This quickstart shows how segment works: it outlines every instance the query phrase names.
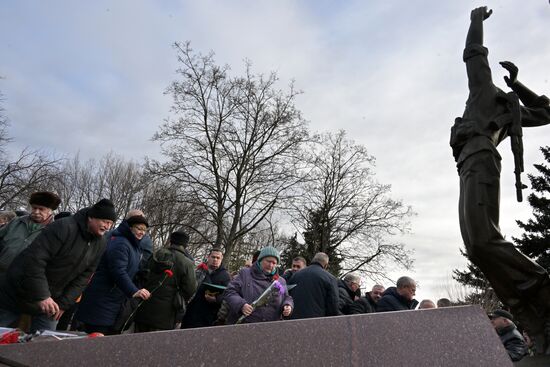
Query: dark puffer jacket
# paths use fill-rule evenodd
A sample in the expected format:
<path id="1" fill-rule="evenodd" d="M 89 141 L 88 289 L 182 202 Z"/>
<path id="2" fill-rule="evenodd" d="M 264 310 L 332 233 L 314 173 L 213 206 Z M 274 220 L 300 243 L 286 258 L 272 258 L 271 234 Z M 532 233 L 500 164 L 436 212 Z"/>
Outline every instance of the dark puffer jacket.
<path id="1" fill-rule="evenodd" d="M 123 221 L 112 234 L 98 267 L 88 287 L 84 293 L 76 314 L 77 319 L 89 325 L 108 326 L 113 325 L 125 299 L 131 297 L 139 290 L 132 280 L 137 272 L 141 257 L 139 242 L 131 231 L 126 221 Z"/>
<path id="2" fill-rule="evenodd" d="M 412 310 L 418 305 L 418 301 L 414 299 L 409 300 L 400 295 L 397 291 L 397 287 L 389 287 L 384 293 L 382 297 L 378 302 L 376 308 L 376 312 L 400 311 L 407 310 Z"/>
<path id="3" fill-rule="evenodd" d="M 234 324 L 242 314 L 241 311 L 243 305 L 247 303 L 251 305 L 271 284 L 276 277 L 283 289 L 282 295 L 275 287 L 269 301 L 265 306 L 259 307 L 250 315 L 245 318 L 244 323 L 249 323 L 280 320 L 284 305 L 289 305 L 293 307 L 292 297 L 289 296 L 285 279 L 282 277 L 267 275 L 261 270 L 257 262 L 250 268 L 244 268 L 240 270 L 238 275 L 229 284 L 224 294 L 224 299 L 227 303 L 229 307 L 229 315 L 227 319 L 227 324 Z"/>
<path id="4" fill-rule="evenodd" d="M 96 268 L 105 249 L 106 240 L 102 237 L 93 236 L 88 230 L 88 219 L 87 215 L 89 208 L 81 210 L 71 217 L 64 218 L 49 225 L 43 229 L 35 240 L 14 259 L 8 270 L 7 275 L 8 282 L 14 288 L 21 311 L 32 315 L 40 313 L 37 302 L 52 297 L 62 310 L 67 310 L 72 306 L 85 288 L 91 276 Z"/>

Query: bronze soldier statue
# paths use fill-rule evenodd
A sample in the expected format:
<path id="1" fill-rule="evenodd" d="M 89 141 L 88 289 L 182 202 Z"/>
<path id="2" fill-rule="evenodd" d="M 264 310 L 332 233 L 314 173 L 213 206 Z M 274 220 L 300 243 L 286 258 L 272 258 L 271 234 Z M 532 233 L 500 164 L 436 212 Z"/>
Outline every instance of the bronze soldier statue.
<path id="1" fill-rule="evenodd" d="M 512 63 L 507 61 L 499 63 L 511 74 L 504 79 L 513 92 L 506 93 L 493 84 L 487 56 L 489 51 L 483 45 L 483 21 L 493 13 L 485 7 L 481 7 L 471 11 L 471 22 L 467 36 L 463 59 L 466 64 L 468 79 L 469 95 L 463 116 L 456 119 L 451 131 L 450 142 L 460 178 L 459 216 L 461 233 L 469 259 L 480 268 L 491 284 L 500 300 L 511 309 L 517 318 L 536 340 L 538 353 L 550 353 L 550 339 L 544 329 L 550 327 L 550 279 L 548 273 L 540 266 L 517 250 L 511 242 L 505 240 L 499 229 L 499 194 L 501 158 L 495 146 L 511 135 L 516 164 L 516 186 L 520 200 L 522 186 L 519 175 L 523 169 L 522 164 L 521 128 L 546 125 L 550 123 L 550 107 L 548 98 L 534 93 L 517 80 L 518 68 Z"/>

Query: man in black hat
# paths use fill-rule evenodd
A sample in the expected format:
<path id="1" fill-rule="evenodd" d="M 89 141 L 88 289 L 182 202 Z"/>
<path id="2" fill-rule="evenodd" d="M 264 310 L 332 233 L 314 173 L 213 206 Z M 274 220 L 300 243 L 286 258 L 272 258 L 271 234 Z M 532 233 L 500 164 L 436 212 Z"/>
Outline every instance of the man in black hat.
<path id="1" fill-rule="evenodd" d="M 156 251 L 149 261 L 148 267 L 149 273 L 145 287 L 152 292 L 151 298 L 144 302 L 136 314 L 135 327 L 136 332 L 141 332 L 174 329 L 181 321 L 186 305 L 196 291 L 197 282 L 195 278 L 194 263 L 186 248 L 189 242 L 189 236 L 184 230 L 178 230 L 170 235 L 168 246 Z M 165 270 L 170 269 L 173 275 L 166 279 Z"/>
<path id="2" fill-rule="evenodd" d="M 0 280 L 0 326 L 8 327 L 16 323 L 21 314 L 31 314 L 31 332 L 42 329 L 55 330 L 55 325 L 64 312 L 73 305 L 86 286 L 97 266 L 106 246 L 105 233 L 110 229 L 117 217 L 113 204 L 109 199 L 102 199 L 91 207 L 82 209 L 72 216 L 53 223 L 45 228 L 28 247 L 17 256 L 9 267 L 5 279 Z"/>
<path id="3" fill-rule="evenodd" d="M 43 228 L 48 224 L 53 221 L 53 211 L 57 209 L 61 201 L 58 195 L 54 193 L 45 191 L 43 192 L 36 192 L 30 195 L 29 203 L 32 209 L 30 214 L 18 217 L 14 219 L 8 224 L 0 229 L 0 274 L 4 274 L 15 257 L 35 239 Z"/>
<path id="4" fill-rule="evenodd" d="M 494 328 L 501 340 L 512 361 L 520 361 L 528 352 L 528 348 L 525 340 L 514 324 L 512 314 L 504 310 L 498 309 L 488 315 Z"/>

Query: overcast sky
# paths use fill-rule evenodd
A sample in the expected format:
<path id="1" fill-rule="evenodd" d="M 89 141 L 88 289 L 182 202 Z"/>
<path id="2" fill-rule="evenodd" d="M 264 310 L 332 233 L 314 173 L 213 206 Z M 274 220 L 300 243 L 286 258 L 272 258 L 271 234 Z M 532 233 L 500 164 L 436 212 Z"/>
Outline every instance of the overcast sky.
<path id="1" fill-rule="evenodd" d="M 379 182 L 391 184 L 393 197 L 401 199 L 419 214 L 412 219 L 412 233 L 401 240 L 415 250 L 415 271 L 407 273 L 420 281 L 417 299 L 447 296 L 452 270 L 466 265 L 459 253 L 461 242 L 457 216 L 458 178 L 448 141 L 454 118 L 462 114 L 467 94 L 467 85 L 462 53 L 471 9 L 485 4 L 495 11 L 485 23 L 485 37 L 495 82 L 505 88 L 498 61 L 511 60 L 520 67 L 520 79 L 537 92 L 550 94 L 550 5 L 547 0 L 452 1 L 363 1 L 292 0 L 264 1 L 135 1 L 129 0 L 80 2 L 8 0 L 2 2 L 0 13 L 0 77 L 0 91 L 5 95 L 4 107 L 11 123 L 10 134 L 15 140 L 11 147 L 13 152 L 27 146 L 69 155 L 80 152 L 83 157 L 99 157 L 111 150 L 128 158 L 139 160 L 145 155 L 159 158 L 159 147 L 149 140 L 164 118 L 169 116 L 170 97 L 162 92 L 176 76 L 177 63 L 172 44 L 176 41 L 191 41 L 193 49 L 205 53 L 214 50 L 218 64 L 229 64 L 236 75 L 242 71 L 244 58 L 252 61 L 254 71 L 265 73 L 276 71 L 284 84 L 294 79 L 298 88 L 304 91 L 296 103 L 314 131 L 335 131 L 343 127 L 357 143 L 364 144 L 377 161 L 376 171 Z M 503 164 L 501 229 L 508 238 L 520 235 L 514 219 L 527 219 L 531 212 L 528 203 L 516 203 L 513 182 L 513 161 L 507 140 L 500 147 Z M 524 131 L 525 163 L 527 172 L 533 172 L 532 164 L 543 160 L 537 147 L 549 144 L 550 126 Z"/>

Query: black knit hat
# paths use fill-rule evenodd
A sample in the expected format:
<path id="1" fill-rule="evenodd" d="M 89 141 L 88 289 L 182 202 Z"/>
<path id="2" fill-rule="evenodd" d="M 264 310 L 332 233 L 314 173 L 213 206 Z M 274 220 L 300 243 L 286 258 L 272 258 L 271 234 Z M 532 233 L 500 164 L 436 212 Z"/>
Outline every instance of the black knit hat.
<path id="1" fill-rule="evenodd" d="M 31 194 L 29 200 L 29 204 L 34 205 L 38 205 L 46 207 L 51 209 L 56 210 L 61 202 L 61 200 L 57 194 L 50 192 L 45 191 L 43 192 L 35 192 Z"/>
<path id="2" fill-rule="evenodd" d="M 107 219 L 115 222 L 118 216 L 117 215 L 113 203 L 108 199 L 103 198 L 99 201 L 90 208 L 88 213 L 88 217 L 100 219 Z"/>
<path id="3" fill-rule="evenodd" d="M 134 225 L 139 224 L 143 224 L 147 227 L 149 227 L 149 225 L 145 217 L 141 215 L 130 216 L 126 221 L 131 228 Z"/>
<path id="4" fill-rule="evenodd" d="M 170 243 L 174 245 L 187 246 L 188 243 L 190 238 L 188 234 L 184 231 L 180 229 L 179 231 L 173 232 L 170 236 Z"/>

